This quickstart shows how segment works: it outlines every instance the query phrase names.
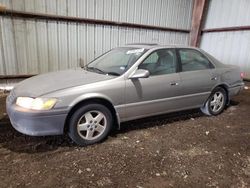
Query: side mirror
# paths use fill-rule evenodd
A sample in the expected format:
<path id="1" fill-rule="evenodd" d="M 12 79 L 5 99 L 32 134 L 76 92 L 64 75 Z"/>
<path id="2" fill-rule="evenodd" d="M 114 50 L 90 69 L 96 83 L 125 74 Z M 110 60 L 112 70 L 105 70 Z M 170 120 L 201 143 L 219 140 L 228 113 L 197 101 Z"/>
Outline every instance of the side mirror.
<path id="1" fill-rule="evenodd" d="M 133 79 L 144 78 L 148 78 L 150 74 L 148 70 L 142 69 L 137 69 L 133 75 L 128 78 Z"/>
<path id="2" fill-rule="evenodd" d="M 83 59 L 81 57 L 79 60 L 79 65 L 81 68 L 85 68 L 85 64 Z"/>

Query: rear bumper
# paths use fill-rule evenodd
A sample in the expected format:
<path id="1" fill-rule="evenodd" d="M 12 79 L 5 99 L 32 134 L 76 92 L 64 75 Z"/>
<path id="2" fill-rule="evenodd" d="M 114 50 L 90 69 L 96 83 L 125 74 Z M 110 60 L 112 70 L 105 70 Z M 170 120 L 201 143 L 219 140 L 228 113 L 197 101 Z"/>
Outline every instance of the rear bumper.
<path id="1" fill-rule="evenodd" d="M 12 125 L 17 131 L 27 135 L 36 136 L 56 135 L 60 135 L 64 133 L 64 126 L 67 115 L 67 111 L 65 110 L 54 110 L 43 112 L 33 111 L 25 109 L 22 108 L 14 104 L 11 104 L 13 105 L 7 103 L 6 108 L 9 117 Z"/>
<path id="2" fill-rule="evenodd" d="M 231 97 L 239 94 L 244 88 L 245 84 L 243 83 L 238 85 L 237 85 L 229 88 L 229 96 L 231 99 Z"/>

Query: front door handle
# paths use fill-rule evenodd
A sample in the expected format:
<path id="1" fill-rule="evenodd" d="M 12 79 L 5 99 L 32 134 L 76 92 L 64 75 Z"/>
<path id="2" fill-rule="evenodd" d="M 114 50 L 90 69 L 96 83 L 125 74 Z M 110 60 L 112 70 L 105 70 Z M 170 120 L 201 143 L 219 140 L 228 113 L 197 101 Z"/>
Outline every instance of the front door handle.
<path id="1" fill-rule="evenodd" d="M 175 86 L 180 85 L 176 82 L 174 82 L 170 83 L 171 86 Z"/>

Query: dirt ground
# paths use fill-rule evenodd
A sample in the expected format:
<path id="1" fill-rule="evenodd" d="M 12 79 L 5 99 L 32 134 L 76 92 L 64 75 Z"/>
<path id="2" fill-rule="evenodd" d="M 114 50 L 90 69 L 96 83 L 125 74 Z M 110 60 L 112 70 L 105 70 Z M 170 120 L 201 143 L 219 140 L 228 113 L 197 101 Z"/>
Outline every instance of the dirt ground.
<path id="1" fill-rule="evenodd" d="M 104 143 L 82 148 L 75 146 L 66 136 L 46 137 L 36 137 L 24 136 L 13 129 L 4 111 L 4 96 L 0 100 L 0 187 L 73 187 L 133 187 L 137 188 L 182 187 L 250 187 L 250 89 L 243 91 L 240 95 L 234 98 L 230 107 L 225 110 L 223 114 L 215 117 L 206 117 L 197 110 L 188 111 L 134 121 L 123 124 L 121 130 L 114 132 Z"/>

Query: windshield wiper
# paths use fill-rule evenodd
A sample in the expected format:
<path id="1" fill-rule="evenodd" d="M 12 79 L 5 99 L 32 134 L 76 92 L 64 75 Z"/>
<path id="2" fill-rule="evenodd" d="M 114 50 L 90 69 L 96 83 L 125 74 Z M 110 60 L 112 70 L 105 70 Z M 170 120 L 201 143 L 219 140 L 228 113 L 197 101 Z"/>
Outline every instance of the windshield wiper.
<path id="1" fill-rule="evenodd" d="M 120 74 L 115 72 L 107 72 L 105 73 L 109 75 L 120 76 Z"/>
<path id="2" fill-rule="evenodd" d="M 120 74 L 115 72 L 106 72 L 98 68 L 94 67 L 86 67 L 88 71 L 89 69 L 94 71 L 94 72 L 98 71 L 99 73 L 109 75 L 120 76 Z"/>
<path id="3" fill-rule="evenodd" d="M 102 74 L 107 74 L 107 73 L 98 68 L 94 67 L 86 67 L 88 71 L 89 70 L 93 70 L 95 73 L 97 71 Z"/>

